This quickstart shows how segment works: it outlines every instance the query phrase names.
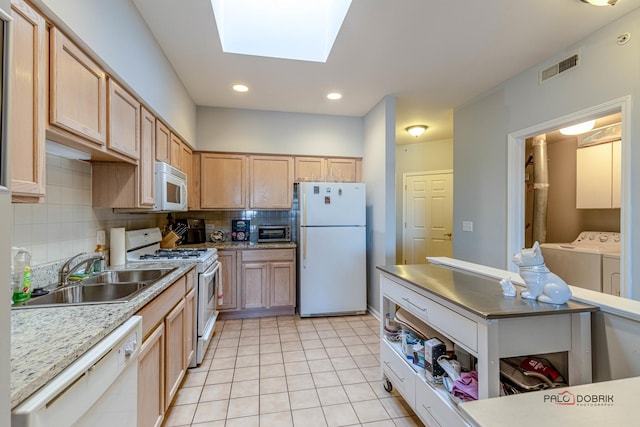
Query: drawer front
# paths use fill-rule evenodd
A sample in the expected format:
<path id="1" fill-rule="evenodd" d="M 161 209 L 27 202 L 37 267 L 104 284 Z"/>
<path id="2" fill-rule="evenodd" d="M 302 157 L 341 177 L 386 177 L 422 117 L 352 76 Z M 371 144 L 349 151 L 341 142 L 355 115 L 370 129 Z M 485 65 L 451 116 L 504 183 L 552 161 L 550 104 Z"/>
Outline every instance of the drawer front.
<path id="1" fill-rule="evenodd" d="M 293 261 L 295 258 L 295 249 L 255 249 L 253 250 L 245 250 L 241 251 L 242 257 L 242 262 L 281 261 Z"/>
<path id="2" fill-rule="evenodd" d="M 395 351 L 385 340 L 381 340 L 380 346 L 381 358 L 381 364 L 383 372 L 392 383 L 394 387 L 404 398 L 407 403 L 412 407 L 415 405 L 415 391 L 416 373 L 407 363 L 402 356 Z"/>
<path id="3" fill-rule="evenodd" d="M 437 391 L 421 380 L 416 381 L 415 411 L 420 418 L 429 426 L 463 427 L 467 425 L 460 415 L 452 405 L 453 405 L 444 389 Z"/>
<path id="4" fill-rule="evenodd" d="M 477 351 L 477 323 L 454 311 L 406 287 L 383 276 L 381 282 L 382 284 L 383 294 L 414 314 L 424 321 L 440 331 L 454 341 L 462 344 L 473 351 Z"/>

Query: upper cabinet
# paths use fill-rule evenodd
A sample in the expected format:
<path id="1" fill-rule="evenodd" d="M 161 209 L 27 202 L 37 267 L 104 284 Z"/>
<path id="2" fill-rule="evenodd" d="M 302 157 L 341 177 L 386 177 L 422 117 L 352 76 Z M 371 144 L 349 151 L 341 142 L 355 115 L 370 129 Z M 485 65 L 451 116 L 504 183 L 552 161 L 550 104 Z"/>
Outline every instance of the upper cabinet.
<path id="1" fill-rule="evenodd" d="M 315 157 L 311 156 L 307 157 L 296 156 L 295 159 L 295 182 L 312 181 L 345 182 L 361 182 L 361 176 L 362 160 L 359 158 L 333 158 Z"/>
<path id="2" fill-rule="evenodd" d="M 153 207 L 155 200 L 155 129 L 156 120 L 154 115 L 142 106 L 141 111 L 140 142 L 140 156 L 138 168 L 139 188 L 139 205 Z"/>
<path id="3" fill-rule="evenodd" d="M 141 105 L 139 101 L 116 83 L 113 79 L 108 79 L 108 86 L 109 123 L 108 146 L 109 149 L 134 159 L 138 159 L 140 155 L 140 117 Z"/>
<path id="4" fill-rule="evenodd" d="M 170 153 L 171 131 L 161 120 L 157 119 L 156 122 L 156 160 L 161 162 L 170 163 Z"/>
<path id="5" fill-rule="evenodd" d="M 171 133 L 170 138 L 170 142 L 169 146 L 170 152 L 169 159 L 170 159 L 169 163 L 176 168 L 181 169 L 182 165 L 182 147 L 183 143 L 177 135 Z"/>
<path id="6" fill-rule="evenodd" d="M 576 208 L 582 209 L 620 208 L 621 188 L 621 162 L 620 141 L 606 143 L 578 148 L 576 152 Z"/>
<path id="7" fill-rule="evenodd" d="M 50 52 L 50 121 L 51 125 L 72 133 L 99 146 L 105 146 L 107 139 L 107 75 L 90 57 L 86 55 L 60 31 L 54 27 L 51 31 Z"/>
<path id="8" fill-rule="evenodd" d="M 14 30 L 13 39 L 13 50 L 14 78 L 10 87 L 12 115 L 8 141 L 11 146 L 12 175 L 11 180 L 12 201 L 17 202 L 38 202 L 45 194 L 45 134 L 47 119 L 47 36 L 45 19 L 22 0 L 13 0 L 11 9 Z"/>
<path id="9" fill-rule="evenodd" d="M 249 156 L 250 186 L 250 194 L 249 209 L 291 209 L 293 198 L 293 185 L 294 163 L 292 157 L 284 156 L 259 156 L 253 155 Z"/>
<path id="10" fill-rule="evenodd" d="M 247 197 L 247 156 L 238 154 L 208 153 L 204 152 L 200 154 L 200 207 L 203 209 L 245 209 Z"/>

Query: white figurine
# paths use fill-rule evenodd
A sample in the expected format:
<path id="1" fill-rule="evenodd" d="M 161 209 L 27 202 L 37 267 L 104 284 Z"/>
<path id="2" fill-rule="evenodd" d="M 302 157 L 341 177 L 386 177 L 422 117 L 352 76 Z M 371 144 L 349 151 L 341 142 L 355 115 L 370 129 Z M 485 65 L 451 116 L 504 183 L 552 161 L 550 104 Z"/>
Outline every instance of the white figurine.
<path id="1" fill-rule="evenodd" d="M 504 296 L 509 297 L 515 297 L 517 292 L 516 287 L 514 286 L 509 278 L 505 279 L 503 279 L 499 282 L 502 287 L 503 293 Z"/>
<path id="2" fill-rule="evenodd" d="M 567 284 L 560 277 L 553 273 L 546 267 L 538 242 L 536 241 L 532 248 L 523 249 L 520 253 L 513 254 L 513 262 L 520 268 L 520 274 L 526 284 L 526 289 L 522 290 L 520 294 L 523 299 L 536 299 L 542 302 L 556 304 L 565 304 L 571 297 L 571 292 Z"/>

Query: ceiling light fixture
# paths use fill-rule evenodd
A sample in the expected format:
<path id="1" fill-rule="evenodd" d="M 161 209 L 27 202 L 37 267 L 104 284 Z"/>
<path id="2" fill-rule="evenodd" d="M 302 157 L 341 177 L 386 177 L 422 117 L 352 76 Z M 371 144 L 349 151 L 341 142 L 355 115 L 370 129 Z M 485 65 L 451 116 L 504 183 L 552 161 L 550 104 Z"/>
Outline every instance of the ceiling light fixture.
<path id="1" fill-rule="evenodd" d="M 247 86 L 243 84 L 236 84 L 232 86 L 232 87 L 234 91 L 242 93 L 248 92 L 249 89 L 248 86 Z"/>
<path id="2" fill-rule="evenodd" d="M 350 6 L 351 0 L 211 0 L 212 7 L 223 52 L 229 53 L 318 62 L 326 62 Z"/>
<path id="3" fill-rule="evenodd" d="M 595 120 L 592 120 L 574 125 L 560 129 L 560 133 L 564 135 L 578 135 L 584 133 L 593 129 L 595 124 Z"/>
<path id="4" fill-rule="evenodd" d="M 338 100 L 342 98 L 342 94 L 337 92 L 334 92 L 327 94 L 327 98 L 330 100 Z"/>
<path id="5" fill-rule="evenodd" d="M 428 127 L 429 126 L 423 125 L 413 125 L 406 128 L 405 129 L 409 134 L 417 138 L 418 137 L 424 133 Z"/>
<path id="6" fill-rule="evenodd" d="M 583 0 L 581 1 L 595 6 L 605 6 L 609 5 L 613 6 L 616 4 L 618 0 Z"/>

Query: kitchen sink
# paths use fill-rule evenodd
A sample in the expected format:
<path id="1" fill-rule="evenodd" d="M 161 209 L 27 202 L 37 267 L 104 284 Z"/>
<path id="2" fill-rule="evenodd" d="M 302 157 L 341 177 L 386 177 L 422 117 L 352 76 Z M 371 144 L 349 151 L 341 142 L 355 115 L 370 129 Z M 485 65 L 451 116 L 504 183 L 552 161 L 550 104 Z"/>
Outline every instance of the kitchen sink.
<path id="1" fill-rule="evenodd" d="M 106 284 L 111 283 L 127 283 L 131 282 L 148 283 L 155 282 L 170 272 L 174 270 L 174 268 L 166 269 L 148 269 L 126 270 L 108 270 L 83 280 L 82 285 Z"/>
<path id="2" fill-rule="evenodd" d="M 174 270 L 176 268 L 166 268 L 162 269 L 116 270 L 106 271 L 77 283 L 61 287 L 56 287 L 50 290 L 48 294 L 32 298 L 22 303 L 13 304 L 12 308 L 24 308 L 69 305 L 102 304 L 107 303 L 120 303 L 129 301 L 139 293 Z"/>

